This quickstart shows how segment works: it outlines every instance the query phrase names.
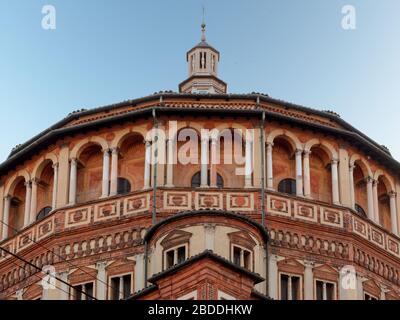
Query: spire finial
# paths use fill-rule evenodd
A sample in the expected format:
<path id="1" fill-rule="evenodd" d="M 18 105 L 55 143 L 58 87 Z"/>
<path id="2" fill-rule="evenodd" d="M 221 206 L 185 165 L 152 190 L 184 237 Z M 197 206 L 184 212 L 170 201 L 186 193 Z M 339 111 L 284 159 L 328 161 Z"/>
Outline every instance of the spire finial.
<path id="1" fill-rule="evenodd" d="M 202 8 L 203 12 L 202 23 L 201 27 L 202 29 L 201 28 L 202 33 L 201 37 L 201 41 L 206 41 L 205 30 L 206 26 L 205 21 L 205 11 L 204 4 Z"/>

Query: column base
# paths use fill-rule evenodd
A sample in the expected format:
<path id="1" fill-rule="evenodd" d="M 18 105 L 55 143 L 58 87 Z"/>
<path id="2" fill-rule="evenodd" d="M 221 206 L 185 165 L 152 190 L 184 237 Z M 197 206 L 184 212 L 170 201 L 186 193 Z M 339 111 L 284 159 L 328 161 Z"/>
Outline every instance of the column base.
<path id="1" fill-rule="evenodd" d="M 169 188 L 173 188 L 176 187 L 172 184 L 167 184 L 163 187 Z"/>

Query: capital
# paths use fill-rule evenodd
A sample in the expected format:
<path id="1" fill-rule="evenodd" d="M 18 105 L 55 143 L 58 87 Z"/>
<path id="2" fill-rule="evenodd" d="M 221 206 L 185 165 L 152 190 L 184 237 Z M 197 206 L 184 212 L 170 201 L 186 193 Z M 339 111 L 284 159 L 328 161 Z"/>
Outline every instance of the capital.
<path id="1" fill-rule="evenodd" d="M 390 191 L 388 194 L 390 198 L 396 198 L 397 194 L 395 191 Z"/>
<path id="2" fill-rule="evenodd" d="M 114 155 L 119 153 L 119 148 L 118 147 L 115 147 L 111 148 L 111 153 L 114 154 Z"/>
<path id="3" fill-rule="evenodd" d="M 332 158 L 331 164 L 333 165 L 337 165 L 339 161 L 339 160 L 334 158 L 333 160 Z"/>
<path id="4" fill-rule="evenodd" d="M 303 151 L 302 149 L 296 149 L 295 153 L 297 154 L 295 155 L 302 155 Z"/>

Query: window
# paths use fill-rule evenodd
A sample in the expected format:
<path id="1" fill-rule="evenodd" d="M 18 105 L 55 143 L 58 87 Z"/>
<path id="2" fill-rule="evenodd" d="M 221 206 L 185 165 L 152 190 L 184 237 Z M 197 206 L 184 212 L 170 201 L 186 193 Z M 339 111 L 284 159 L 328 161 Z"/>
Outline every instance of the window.
<path id="1" fill-rule="evenodd" d="M 320 280 L 316 280 L 316 299 L 319 300 L 335 300 L 335 284 L 331 282 L 322 281 Z"/>
<path id="2" fill-rule="evenodd" d="M 73 287 L 71 294 L 71 300 L 91 300 L 93 299 L 87 296 L 93 296 L 94 290 L 94 284 L 93 282 L 89 282 L 89 283 L 80 284 Z"/>
<path id="3" fill-rule="evenodd" d="M 167 250 L 164 255 L 165 263 L 165 269 L 167 269 L 177 264 L 181 263 L 185 261 L 187 257 L 187 247 L 188 246 L 185 245 L 177 247 Z"/>
<path id="4" fill-rule="evenodd" d="M 111 292 L 110 297 L 111 300 L 120 300 L 128 298 L 131 294 L 132 277 L 131 273 L 126 275 L 112 277 L 110 282 L 111 282 L 110 288 Z"/>
<path id="5" fill-rule="evenodd" d="M 300 300 L 300 282 L 301 278 L 299 276 L 295 276 L 286 274 L 280 274 L 280 299 L 283 300 Z"/>
<path id="6" fill-rule="evenodd" d="M 178 298 L 176 299 L 179 300 L 197 300 L 197 291 L 194 291 Z"/>
<path id="7" fill-rule="evenodd" d="M 193 188 L 197 188 L 201 186 L 201 172 L 199 171 L 193 175 L 191 182 L 191 187 Z M 217 187 L 219 188 L 223 188 L 224 184 L 223 179 L 221 175 L 217 173 Z M 208 170 L 208 175 L 207 173 L 208 179 L 207 184 L 210 185 L 210 170 Z"/>
<path id="8" fill-rule="evenodd" d="M 296 180 L 294 179 L 285 179 L 281 181 L 278 186 L 278 192 L 294 195 L 296 194 Z"/>
<path id="9" fill-rule="evenodd" d="M 45 207 L 39 211 L 36 217 L 36 220 L 40 220 L 43 219 L 52 211 L 52 207 Z"/>
<path id="10" fill-rule="evenodd" d="M 378 298 L 374 296 L 369 294 L 369 293 L 364 292 L 364 300 L 379 300 Z"/>
<path id="11" fill-rule="evenodd" d="M 366 215 L 365 211 L 359 204 L 355 204 L 355 209 L 358 215 L 362 217 L 366 217 Z"/>
<path id="12" fill-rule="evenodd" d="M 218 289 L 218 300 L 236 300 L 236 298 L 222 291 L 219 291 Z"/>
<path id="13" fill-rule="evenodd" d="M 131 186 L 130 181 L 124 178 L 118 178 L 117 185 L 117 192 L 119 195 L 124 194 L 131 192 Z"/>
<path id="14" fill-rule="evenodd" d="M 248 250 L 238 246 L 233 246 L 233 256 L 232 254 L 233 259 L 233 263 L 239 266 L 247 269 L 250 270 L 252 269 L 252 252 Z"/>

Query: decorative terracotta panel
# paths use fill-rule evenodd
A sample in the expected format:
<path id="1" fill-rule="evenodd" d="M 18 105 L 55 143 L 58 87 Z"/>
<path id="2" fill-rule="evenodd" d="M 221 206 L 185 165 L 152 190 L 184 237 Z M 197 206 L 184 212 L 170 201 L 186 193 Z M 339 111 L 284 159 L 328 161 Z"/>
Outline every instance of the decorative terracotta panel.
<path id="1" fill-rule="evenodd" d="M 35 242 L 32 241 L 35 241 L 35 230 L 34 228 L 30 228 L 22 234 L 20 234 L 17 238 L 16 243 L 17 241 L 16 252 L 17 252 L 22 250 L 30 246 Z"/>
<path id="2" fill-rule="evenodd" d="M 85 225 L 90 223 L 92 208 L 93 207 L 82 207 L 84 208 L 79 208 L 71 210 L 66 211 L 65 216 L 65 228 L 74 227 Z"/>
<path id="3" fill-rule="evenodd" d="M 281 215 L 289 217 L 291 217 L 291 207 L 290 200 L 285 198 L 269 195 L 267 197 L 267 209 L 268 213 L 276 214 L 277 215 Z"/>
<path id="4" fill-rule="evenodd" d="M 228 211 L 254 211 L 254 194 L 252 193 L 227 193 L 227 204 L 226 206 Z"/>
<path id="5" fill-rule="evenodd" d="M 353 232 L 359 235 L 366 239 L 368 239 L 368 225 L 366 222 L 359 219 L 355 217 L 353 217 Z"/>
<path id="6" fill-rule="evenodd" d="M 340 228 L 343 228 L 343 212 L 339 210 L 337 210 L 330 208 L 321 207 L 320 210 L 320 220 L 321 224 L 327 225 Z"/>
<path id="7" fill-rule="evenodd" d="M 151 194 L 147 193 L 146 194 L 142 194 L 133 196 L 125 199 L 124 202 L 124 210 L 123 215 L 127 215 L 136 214 L 149 211 L 150 209 L 150 195 Z"/>
<path id="8" fill-rule="evenodd" d="M 400 242 L 392 237 L 390 236 L 388 236 L 387 239 L 387 247 L 388 251 L 397 256 L 400 257 Z"/>
<path id="9" fill-rule="evenodd" d="M 203 209 L 210 209 L 223 210 L 223 194 L 218 192 L 196 192 L 195 195 L 195 208 L 196 210 Z"/>
<path id="10" fill-rule="evenodd" d="M 317 222 L 318 221 L 317 210 L 317 206 L 311 204 L 294 201 L 294 217 L 299 219 L 313 222 Z"/>
<path id="11" fill-rule="evenodd" d="M 38 241 L 54 233 L 55 229 L 55 217 L 54 214 L 51 218 L 44 220 L 37 225 L 36 228 L 36 237 L 37 241 Z"/>
<path id="12" fill-rule="evenodd" d="M 15 239 L 13 239 L 9 241 L 2 245 L 3 248 L 13 253 L 15 253 L 15 242 L 14 244 Z M 5 251 L 1 250 L 0 251 L 0 262 L 10 257 L 12 255 L 7 254 Z"/>
<path id="13" fill-rule="evenodd" d="M 164 209 L 167 210 L 191 210 L 192 208 L 192 197 L 191 192 L 175 191 L 177 192 L 171 191 L 166 191 L 163 193 L 164 203 Z"/>
<path id="14" fill-rule="evenodd" d="M 385 247 L 385 237 L 384 233 L 377 229 L 371 226 L 370 233 L 371 237 L 370 238 L 371 242 L 372 242 L 379 246 L 383 248 Z"/>
<path id="15" fill-rule="evenodd" d="M 102 221 L 120 217 L 120 201 L 111 201 L 113 202 L 108 202 L 96 204 L 94 207 L 94 222 Z"/>

